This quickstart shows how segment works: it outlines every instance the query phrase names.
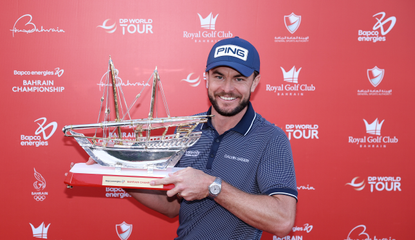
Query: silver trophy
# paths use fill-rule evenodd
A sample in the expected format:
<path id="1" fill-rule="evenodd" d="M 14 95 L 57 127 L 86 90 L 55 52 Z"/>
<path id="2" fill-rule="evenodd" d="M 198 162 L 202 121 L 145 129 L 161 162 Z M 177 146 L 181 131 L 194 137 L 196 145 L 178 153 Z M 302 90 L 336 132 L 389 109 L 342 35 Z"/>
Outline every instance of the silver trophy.
<path id="1" fill-rule="evenodd" d="M 165 171 L 174 167 L 188 148 L 196 143 L 201 135 L 201 131 L 193 131 L 198 124 L 207 122 L 209 115 L 171 117 L 158 72 L 157 67 L 131 105 L 127 106 L 118 74 L 110 57 L 109 62 L 109 68 L 106 74 L 106 81 L 100 106 L 97 123 L 73 125 L 68 125 L 63 128 L 64 135 L 68 137 L 74 137 L 80 146 L 101 166 L 108 167 L 100 172 L 111 173 L 113 168 L 116 175 L 125 169 L 141 169 L 141 176 L 144 169 L 147 173 L 143 174 L 150 177 L 155 169 Z M 139 98 L 152 78 L 152 90 L 148 118 L 140 119 L 132 119 L 130 113 Z M 155 101 L 160 94 L 167 116 L 158 118 L 155 110 Z M 111 121 L 111 115 L 110 105 L 115 107 L 115 119 Z M 89 135 L 79 132 L 94 129 Z M 83 169 L 88 167 L 83 165 Z"/>

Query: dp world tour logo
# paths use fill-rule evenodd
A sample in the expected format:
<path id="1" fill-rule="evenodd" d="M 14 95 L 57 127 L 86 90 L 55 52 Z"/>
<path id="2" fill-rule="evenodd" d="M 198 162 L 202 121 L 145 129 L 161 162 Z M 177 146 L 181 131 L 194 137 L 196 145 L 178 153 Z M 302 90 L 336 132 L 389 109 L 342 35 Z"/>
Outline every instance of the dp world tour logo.
<path id="1" fill-rule="evenodd" d="M 301 17 L 300 15 L 296 15 L 293 13 L 289 14 L 291 15 L 285 15 L 284 18 L 284 22 L 286 27 L 288 31 L 292 34 L 295 32 L 296 32 L 300 25 L 301 21 Z"/>
<path id="2" fill-rule="evenodd" d="M 356 183 L 356 182 L 359 177 L 355 177 L 355 179 L 354 177 L 350 183 L 346 183 L 346 185 L 348 185 L 352 187 L 357 191 L 360 191 L 364 189 L 365 185 L 365 181 L 363 180 L 362 182 Z"/>
<path id="3" fill-rule="evenodd" d="M 374 87 L 376 87 L 380 84 L 383 79 L 385 71 L 384 69 L 379 69 L 376 65 L 374 68 L 370 69 L 367 70 L 367 75 L 370 82 Z"/>
<path id="4" fill-rule="evenodd" d="M 106 19 L 103 23 L 104 24 L 100 25 L 96 26 L 103 29 L 108 33 L 114 33 L 116 31 L 117 27 L 115 21 L 114 24 L 110 25 L 107 25 L 107 22 L 111 19 Z"/>
<path id="5" fill-rule="evenodd" d="M 116 232 L 120 239 L 123 240 L 127 240 L 130 236 L 132 232 L 133 225 L 131 224 L 127 224 L 124 220 L 123 223 L 119 224 L 116 224 Z"/>
<path id="6" fill-rule="evenodd" d="M 217 14 L 214 18 L 211 12 L 206 18 L 203 18 L 198 12 L 198 14 L 200 21 L 201 27 L 205 29 L 215 30 L 215 26 L 216 20 L 219 14 Z"/>
<path id="7" fill-rule="evenodd" d="M 184 81 L 190 84 L 190 86 L 195 87 L 196 87 L 200 84 L 201 80 L 200 77 L 198 77 L 194 79 L 190 79 L 193 74 L 194 73 L 190 73 L 187 77 L 186 79 L 181 79 L 181 81 Z"/>
<path id="8" fill-rule="evenodd" d="M 153 20 L 151 19 L 144 19 L 133 18 L 129 19 L 119 19 L 119 26 L 120 26 L 122 30 L 122 34 L 125 35 L 126 33 L 133 34 L 137 33 L 140 34 L 144 34 L 142 33 L 149 34 L 147 33 L 153 34 L 152 26 Z M 115 24 L 109 25 L 113 22 L 107 23 L 111 20 L 110 19 L 106 19 L 103 23 L 102 25 L 98 25 L 97 28 L 101 28 L 105 30 L 107 33 L 114 33 L 117 29 L 116 22 L 113 23 Z"/>

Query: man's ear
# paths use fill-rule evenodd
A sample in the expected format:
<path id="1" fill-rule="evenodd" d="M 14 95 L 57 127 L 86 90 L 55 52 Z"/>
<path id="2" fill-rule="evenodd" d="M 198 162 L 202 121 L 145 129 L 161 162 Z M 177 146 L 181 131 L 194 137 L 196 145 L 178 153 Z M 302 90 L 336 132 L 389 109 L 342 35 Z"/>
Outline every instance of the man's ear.
<path id="1" fill-rule="evenodd" d="M 208 72 L 204 72 L 203 77 L 204 75 L 204 79 L 206 82 L 206 88 L 208 88 Z"/>
<path id="2" fill-rule="evenodd" d="M 255 92 L 254 91 L 259 83 L 260 81 L 261 75 L 258 74 L 254 80 L 253 79 L 253 83 L 251 87 L 251 92 Z"/>

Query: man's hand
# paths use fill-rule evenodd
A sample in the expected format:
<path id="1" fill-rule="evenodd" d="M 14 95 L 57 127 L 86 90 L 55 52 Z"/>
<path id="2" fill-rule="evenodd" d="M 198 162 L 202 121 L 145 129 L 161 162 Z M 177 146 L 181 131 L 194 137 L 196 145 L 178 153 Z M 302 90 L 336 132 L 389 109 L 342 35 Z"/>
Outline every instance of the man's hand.
<path id="1" fill-rule="evenodd" d="M 177 194 L 179 196 L 183 198 L 188 201 L 199 200 L 205 198 L 209 195 L 209 186 L 216 178 L 207 174 L 202 171 L 198 170 L 188 167 L 188 168 L 181 170 L 171 174 L 167 177 L 159 180 L 155 180 L 150 183 L 152 185 L 175 184 L 175 187 L 167 192 L 167 196 L 171 197 Z"/>
<path id="2" fill-rule="evenodd" d="M 95 160 L 93 160 L 90 156 L 88 160 L 86 163 L 86 165 L 89 165 L 96 164 Z"/>

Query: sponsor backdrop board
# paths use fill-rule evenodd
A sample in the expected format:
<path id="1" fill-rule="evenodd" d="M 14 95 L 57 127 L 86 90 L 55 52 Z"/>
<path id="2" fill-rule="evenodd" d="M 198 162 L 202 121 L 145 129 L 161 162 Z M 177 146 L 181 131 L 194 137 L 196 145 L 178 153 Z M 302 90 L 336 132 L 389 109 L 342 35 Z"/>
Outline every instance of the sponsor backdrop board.
<path id="1" fill-rule="evenodd" d="M 262 64 L 260 85 L 252 96 L 253 108 L 270 121 L 283 129 L 291 141 L 296 169 L 299 198 L 297 216 L 293 231 L 285 239 L 412 239 L 411 225 L 415 220 L 415 208 L 407 202 L 414 198 L 414 124 L 415 82 L 412 72 L 415 57 L 413 9 L 414 1 L 273 1 L 107 1 L 3 1 L 0 20 L 2 63 L 0 67 L 2 75 L 1 100 L 3 135 L 1 142 L 2 149 L 1 188 L 3 192 L 1 227 L 3 238 L 12 239 L 171 239 L 175 237 L 179 219 L 170 219 L 144 207 L 123 190 L 115 187 L 92 188 L 82 187 L 67 189 L 63 181 L 71 163 L 85 162 L 88 156 L 73 139 L 65 138 L 61 131 L 64 125 L 95 122 L 105 82 L 101 79 L 107 71 L 109 54 L 114 61 L 127 102 L 131 102 L 144 85 L 157 65 L 172 115 L 187 115 L 205 111 L 209 105 L 203 73 L 208 52 L 214 43 L 223 38 L 239 36 L 252 42 L 259 50 Z M 135 118 L 146 117 L 148 102 L 143 100 L 144 111 L 135 111 Z M 264 232 L 262 239 L 282 239 Z"/>

